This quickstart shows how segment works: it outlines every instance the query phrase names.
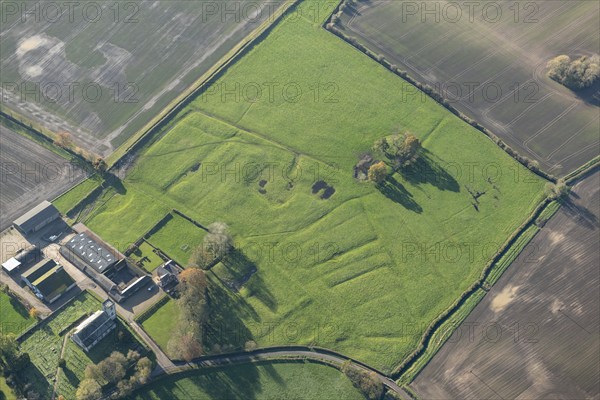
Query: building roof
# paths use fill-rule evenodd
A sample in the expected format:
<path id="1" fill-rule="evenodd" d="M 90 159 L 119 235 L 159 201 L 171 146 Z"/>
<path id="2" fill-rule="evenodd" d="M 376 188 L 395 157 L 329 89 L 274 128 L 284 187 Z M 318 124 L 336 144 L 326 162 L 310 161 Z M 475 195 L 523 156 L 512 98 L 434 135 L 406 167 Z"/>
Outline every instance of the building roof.
<path id="1" fill-rule="evenodd" d="M 69 289 L 74 283 L 74 281 L 68 273 L 59 265 L 57 265 L 41 277 L 36 280 L 33 284 L 46 299 L 52 299 Z"/>
<path id="2" fill-rule="evenodd" d="M 14 221 L 13 224 L 19 227 L 22 231 L 28 232 L 33 229 L 42 222 L 52 217 L 57 218 L 60 216 L 59 212 L 49 201 L 44 201 Z"/>
<path id="3" fill-rule="evenodd" d="M 50 259 L 44 259 L 37 263 L 24 274 L 21 276 L 31 282 L 32 284 L 49 271 L 57 266 L 57 264 L 54 260 Z"/>
<path id="4" fill-rule="evenodd" d="M 79 233 L 72 238 L 65 246 L 70 250 L 88 265 L 98 272 L 103 273 L 111 267 L 118 260 L 114 253 L 105 246 L 99 243 L 86 234 L 84 233 Z"/>
<path id="5" fill-rule="evenodd" d="M 13 257 L 3 263 L 2 266 L 7 272 L 11 272 L 19 267 L 22 264 L 15 258 Z"/>
<path id="6" fill-rule="evenodd" d="M 114 326 L 113 321 L 104 310 L 99 310 L 86 319 L 78 326 L 73 334 L 75 336 L 82 342 L 85 347 L 89 347 L 93 342 L 102 337 L 106 330 L 104 326 L 108 326 L 110 324 Z"/>

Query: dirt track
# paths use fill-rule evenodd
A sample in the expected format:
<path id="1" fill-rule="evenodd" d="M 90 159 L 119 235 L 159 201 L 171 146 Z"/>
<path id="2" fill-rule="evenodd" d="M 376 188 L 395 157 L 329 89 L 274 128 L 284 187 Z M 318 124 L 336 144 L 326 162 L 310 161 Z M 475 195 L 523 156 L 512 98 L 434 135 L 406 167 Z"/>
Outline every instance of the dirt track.
<path id="1" fill-rule="evenodd" d="M 600 172 L 596 172 L 577 185 L 567 204 L 555 215 L 525 249 L 519 257 L 412 384 L 422 399 L 497 399 L 598 398 L 600 392 L 600 278 L 598 245 L 600 241 Z"/>

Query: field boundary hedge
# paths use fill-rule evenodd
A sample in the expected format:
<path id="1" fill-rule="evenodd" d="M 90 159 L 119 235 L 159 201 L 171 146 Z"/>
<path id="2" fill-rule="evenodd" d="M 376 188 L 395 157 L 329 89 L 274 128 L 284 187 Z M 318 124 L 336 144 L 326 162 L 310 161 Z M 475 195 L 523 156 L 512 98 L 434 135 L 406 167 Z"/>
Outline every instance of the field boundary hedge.
<path id="1" fill-rule="evenodd" d="M 208 232 L 208 229 L 198 222 L 176 209 L 171 210 L 176 214 L 180 216 L 193 224 L 197 227 L 202 229 Z"/>
<path id="2" fill-rule="evenodd" d="M 569 185 L 572 185 L 582 180 L 596 172 L 600 167 L 600 155 L 591 160 L 585 164 L 581 167 L 569 174 L 564 177 L 565 182 Z"/>
<path id="3" fill-rule="evenodd" d="M 416 87 L 434 100 L 453 114 L 476 129 L 484 134 L 511 157 L 535 174 L 546 180 L 556 183 L 558 179 L 557 177 L 540 169 L 536 164 L 537 162 L 521 155 L 491 131 L 452 106 L 448 99 L 438 93 L 429 85 L 423 84 L 409 75 L 407 71 L 401 70 L 394 64 L 390 63 L 383 55 L 376 54 L 353 37 L 349 36 L 336 27 L 337 22 L 344 12 L 346 8 L 362 0 L 340 0 L 339 4 L 334 10 L 330 17 L 322 24 L 322 27 L 355 48 L 410 84 Z"/>

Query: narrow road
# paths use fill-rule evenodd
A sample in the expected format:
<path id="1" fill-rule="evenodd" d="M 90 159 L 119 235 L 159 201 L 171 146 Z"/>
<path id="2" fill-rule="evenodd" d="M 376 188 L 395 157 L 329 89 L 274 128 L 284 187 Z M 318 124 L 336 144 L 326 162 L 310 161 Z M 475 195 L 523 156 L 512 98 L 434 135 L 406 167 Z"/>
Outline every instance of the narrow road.
<path id="1" fill-rule="evenodd" d="M 362 371 L 375 373 L 380 382 L 390 390 L 397 393 L 403 399 L 410 400 L 411 398 L 405 390 L 397 385 L 395 381 L 379 371 L 370 367 L 365 364 L 354 361 L 342 355 L 326 349 L 312 349 L 308 347 L 300 346 L 290 346 L 289 348 L 281 347 L 268 348 L 260 349 L 248 352 L 234 353 L 229 355 L 207 356 L 199 358 L 190 363 L 173 363 L 173 367 L 163 369 L 164 373 L 168 374 L 195 369 L 220 367 L 230 365 L 250 363 L 258 361 L 279 360 L 293 357 L 310 359 L 338 366 L 350 360 L 353 367 Z M 152 377 L 154 378 L 161 375 L 157 373 Z"/>

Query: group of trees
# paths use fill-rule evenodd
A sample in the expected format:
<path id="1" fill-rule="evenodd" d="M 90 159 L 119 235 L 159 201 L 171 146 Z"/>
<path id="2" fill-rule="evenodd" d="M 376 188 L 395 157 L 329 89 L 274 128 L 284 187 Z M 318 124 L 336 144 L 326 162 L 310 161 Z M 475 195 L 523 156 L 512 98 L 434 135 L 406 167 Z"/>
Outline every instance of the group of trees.
<path id="1" fill-rule="evenodd" d="M 233 248 L 233 241 L 228 225 L 222 222 L 215 222 L 208 226 L 208 232 L 204 239 L 202 244 L 195 249 L 189 261 L 189 266 L 204 269 L 208 269 L 218 261 L 230 253 Z"/>
<path id="2" fill-rule="evenodd" d="M 91 153 L 75 145 L 75 144 L 70 133 L 64 131 L 59 133 L 58 133 L 54 139 L 54 143 L 58 146 L 76 153 L 86 160 L 89 161 L 94 169 L 101 174 L 107 171 L 108 165 L 102 157 L 94 155 Z"/>
<path id="3" fill-rule="evenodd" d="M 373 151 L 377 154 L 388 159 L 394 170 L 408 167 L 417 161 L 422 147 L 421 143 L 417 137 L 410 133 L 405 133 L 401 135 L 397 134 L 382 138 L 376 141 L 373 146 Z M 373 182 L 380 183 L 386 178 L 389 172 L 387 164 L 382 161 L 372 164 L 368 172 L 368 179 Z"/>
<path id="4" fill-rule="evenodd" d="M 30 389 L 30 385 L 21 386 L 19 383 L 18 374 L 30 365 L 30 358 L 28 353 L 20 352 L 18 348 L 18 344 L 16 339 L 16 335 L 11 333 L 0 333 L 0 370 L 5 377 L 8 385 L 14 388 L 17 393 L 21 393 L 27 398 L 39 398 L 39 395 L 34 391 Z"/>
<path id="5" fill-rule="evenodd" d="M 140 354 L 130 349 L 126 356 L 118 351 L 112 352 L 109 357 L 96 364 L 91 364 L 86 367 L 85 372 L 85 378 L 80 383 L 76 392 L 76 396 L 77 400 L 95 400 L 102 397 L 102 387 L 109 384 L 118 389 L 113 393 L 112 398 L 119 399 L 127 397 L 139 386 L 146 383 L 150 376 L 152 368 L 152 362 L 146 357 L 140 358 Z M 134 372 L 128 377 L 127 370 L 134 364 Z M 62 368 L 66 368 L 64 362 Z"/>
<path id="6" fill-rule="evenodd" d="M 549 61 L 547 65 L 548 71 L 548 76 L 552 79 L 574 90 L 580 90 L 591 86 L 600 76 L 600 57 L 596 55 L 591 57 L 583 56 L 575 60 L 571 60 L 569 56 L 565 55 L 561 55 Z"/>
<path id="7" fill-rule="evenodd" d="M 346 361 L 341 366 L 341 371 L 348 377 L 355 387 L 363 393 L 368 400 L 378 400 L 382 398 L 384 390 L 383 383 L 378 378 L 374 371 L 368 372 L 357 368 L 352 365 L 350 361 Z"/>
<path id="8" fill-rule="evenodd" d="M 180 312 L 179 319 L 173 331 L 167 346 L 167 351 L 171 357 L 188 361 L 198 357 L 203 354 L 202 339 L 202 325 L 204 318 L 206 306 L 206 297 L 207 281 L 204 271 L 198 268 L 191 267 L 185 270 L 179 275 L 179 280 L 178 289 L 179 297 L 176 301 Z"/>

